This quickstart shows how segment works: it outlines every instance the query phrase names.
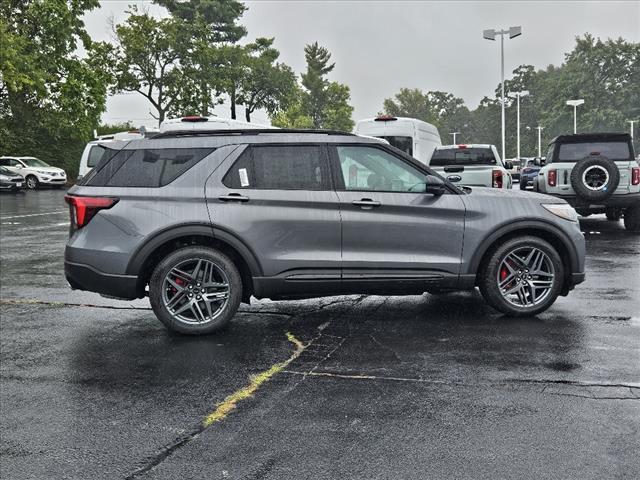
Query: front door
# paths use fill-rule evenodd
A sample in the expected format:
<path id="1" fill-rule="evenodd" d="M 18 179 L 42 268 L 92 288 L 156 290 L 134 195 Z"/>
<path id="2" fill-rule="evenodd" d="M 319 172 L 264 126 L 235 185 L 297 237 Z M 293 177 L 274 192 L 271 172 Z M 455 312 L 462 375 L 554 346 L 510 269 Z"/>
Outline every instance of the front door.
<path id="1" fill-rule="evenodd" d="M 465 207 L 459 194 L 451 193 L 436 195 L 424 193 L 426 173 L 401 157 L 394 154 L 381 145 L 346 145 L 332 147 L 332 155 L 342 215 L 342 248 L 343 282 L 348 290 L 350 282 L 376 284 L 384 291 L 391 286 L 419 289 L 434 282 L 455 285 L 460 271 L 464 226 Z"/>

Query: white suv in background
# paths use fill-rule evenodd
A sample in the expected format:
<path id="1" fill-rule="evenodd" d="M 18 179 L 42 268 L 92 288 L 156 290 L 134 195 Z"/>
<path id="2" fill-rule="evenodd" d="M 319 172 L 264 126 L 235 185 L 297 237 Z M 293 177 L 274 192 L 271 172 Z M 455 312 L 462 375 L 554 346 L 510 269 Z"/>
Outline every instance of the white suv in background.
<path id="1" fill-rule="evenodd" d="M 11 156 L 4 156 L 0 158 L 0 166 L 4 166 L 9 170 L 22 176 L 25 180 L 27 188 L 31 189 L 35 189 L 42 185 L 65 187 L 67 180 L 65 170 L 51 166 L 45 162 L 37 158 L 28 156 L 15 157 Z"/>
<path id="2" fill-rule="evenodd" d="M 512 188 L 512 177 L 508 170 L 513 169 L 513 164 L 508 161 L 503 163 L 494 145 L 486 144 L 462 144 L 458 145 L 449 145 L 436 147 L 428 165 L 451 182 L 463 186 L 508 189 Z"/>

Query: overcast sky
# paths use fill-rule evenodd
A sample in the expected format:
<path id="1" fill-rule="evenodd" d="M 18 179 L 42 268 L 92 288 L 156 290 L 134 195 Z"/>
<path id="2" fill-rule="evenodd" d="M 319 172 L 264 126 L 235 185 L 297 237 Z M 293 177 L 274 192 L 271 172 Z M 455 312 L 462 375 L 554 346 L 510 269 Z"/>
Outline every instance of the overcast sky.
<path id="1" fill-rule="evenodd" d="M 241 21 L 248 29 L 248 41 L 260 36 L 275 37 L 275 45 L 281 52 L 280 60 L 291 66 L 298 74 L 305 69 L 303 45 L 316 41 L 329 49 L 336 64 L 330 79 L 345 83 L 350 87 L 355 120 L 372 116 L 381 110 L 383 99 L 392 96 L 402 87 L 448 91 L 464 99 L 469 108 L 475 108 L 483 95 L 490 95 L 500 80 L 500 43 L 482 39 L 482 29 L 522 25 L 523 35 L 505 42 L 505 72 L 510 72 L 520 64 L 531 64 L 538 68 L 561 64 L 565 53 L 573 49 L 575 36 L 589 32 L 604 39 L 621 37 L 632 42 L 640 42 L 640 1 L 617 2 L 613 1 L 584 2 L 572 1 L 487 2 L 471 1 L 454 2 L 418 1 L 260 1 L 246 1 L 248 9 Z M 137 3 L 156 15 L 166 15 L 164 11 L 149 1 L 129 1 L 101 0 L 101 7 L 85 15 L 85 22 L 89 33 L 95 40 L 109 40 L 111 36 L 108 19 L 112 17 L 119 23 L 126 18 L 127 5 Z M 110 97 L 102 121 L 110 123 L 132 120 L 135 125 L 154 125 L 149 113 L 150 106 L 139 93 Z M 254 122 L 269 123 L 266 115 L 259 112 L 251 117 Z M 216 115 L 228 117 L 228 109 L 223 105 L 215 110 Z"/>

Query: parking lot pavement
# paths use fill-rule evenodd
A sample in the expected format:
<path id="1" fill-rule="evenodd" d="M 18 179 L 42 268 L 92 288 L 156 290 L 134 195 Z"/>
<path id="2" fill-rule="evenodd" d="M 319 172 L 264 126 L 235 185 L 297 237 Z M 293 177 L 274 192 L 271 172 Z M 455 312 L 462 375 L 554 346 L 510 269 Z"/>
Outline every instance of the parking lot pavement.
<path id="1" fill-rule="evenodd" d="M 62 253 L 68 229 L 68 214 L 62 202 L 63 191 L 42 191 L 0 196 L 0 374 L 1 384 L 0 477 L 8 478 L 442 478 L 640 478 L 640 328 L 640 237 L 628 234 L 619 222 L 607 222 L 601 215 L 581 221 L 588 242 L 587 281 L 536 319 L 509 319 L 484 305 L 478 294 L 398 297 L 352 296 L 293 302 L 257 302 L 243 308 L 226 331 L 213 337 L 193 338 L 169 334 L 154 317 L 146 300 L 119 302 L 67 289 L 62 272 Z"/>

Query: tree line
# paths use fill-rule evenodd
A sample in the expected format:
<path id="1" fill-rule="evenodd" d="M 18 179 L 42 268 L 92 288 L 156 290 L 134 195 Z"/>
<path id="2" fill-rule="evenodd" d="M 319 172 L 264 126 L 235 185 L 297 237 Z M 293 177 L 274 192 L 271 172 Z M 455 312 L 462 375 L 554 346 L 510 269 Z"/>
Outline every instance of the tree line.
<path id="1" fill-rule="evenodd" d="M 505 92 L 529 91 L 529 95 L 520 99 L 521 135 L 521 155 L 526 156 L 537 156 L 537 126 L 543 127 L 542 134 L 543 156 L 546 152 L 546 143 L 559 134 L 573 133 L 573 109 L 565 104 L 569 99 L 584 99 L 586 103 L 578 108 L 578 132 L 607 131 L 616 132 L 629 131 L 630 124 L 626 121 L 640 119 L 640 43 L 628 42 L 622 39 L 603 41 L 588 34 L 577 38 L 574 49 L 565 55 L 565 62 L 559 67 L 550 65 L 545 69 L 536 70 L 533 65 L 520 65 L 505 82 Z M 470 110 L 461 99 L 448 92 L 403 88 L 393 97 L 383 101 L 383 113 L 417 118 L 435 124 L 439 129 L 443 143 L 452 143 L 451 132 L 460 132 L 455 140 L 460 143 L 484 143 L 501 144 L 501 120 L 500 83 L 492 96 L 485 96 L 474 110 Z M 506 108 L 506 157 L 516 157 L 517 122 L 516 100 L 508 98 Z M 635 146 L 637 152 L 640 146 L 637 140 L 640 127 L 636 122 Z"/>
<path id="2" fill-rule="evenodd" d="M 153 0 L 169 13 L 160 19 L 131 5 L 123 22 L 113 25 L 113 41 L 98 42 L 91 39 L 81 19 L 85 13 L 99 6 L 98 0 L 0 0 L 0 154 L 36 155 L 74 173 L 84 144 L 92 138 L 94 129 L 103 134 L 131 125 L 100 126 L 100 117 L 105 110 L 107 95 L 132 91 L 147 98 L 155 120 L 191 114 L 209 115 L 224 102 L 229 105 L 228 117 L 250 120 L 257 110 L 266 112 L 274 126 L 297 128 L 324 128 L 350 131 L 354 126 L 349 86 L 329 80 L 335 66 L 328 50 L 316 42 L 301 48 L 307 67 L 299 75 L 281 61 L 273 37 L 252 39 L 240 21 L 247 7 L 238 0 Z M 505 83 L 507 91 L 529 90 L 531 95 L 521 100 L 522 153 L 533 155 L 537 139 L 533 129 L 543 125 L 545 139 L 572 131 L 572 110 L 564 104 L 570 98 L 585 98 L 585 104 L 579 111 L 579 130 L 625 130 L 625 120 L 640 118 L 640 45 L 619 39 L 602 41 L 587 34 L 579 38 L 561 66 L 537 70 L 532 65 L 520 65 Z M 493 95 L 484 97 L 473 111 L 453 93 L 406 88 L 383 102 L 382 113 L 423 119 L 438 126 L 444 143 L 450 142 L 449 132 L 459 131 L 458 141 L 500 144 L 500 84 Z M 507 104 L 507 136 L 508 156 L 515 156 L 515 105 Z"/>

